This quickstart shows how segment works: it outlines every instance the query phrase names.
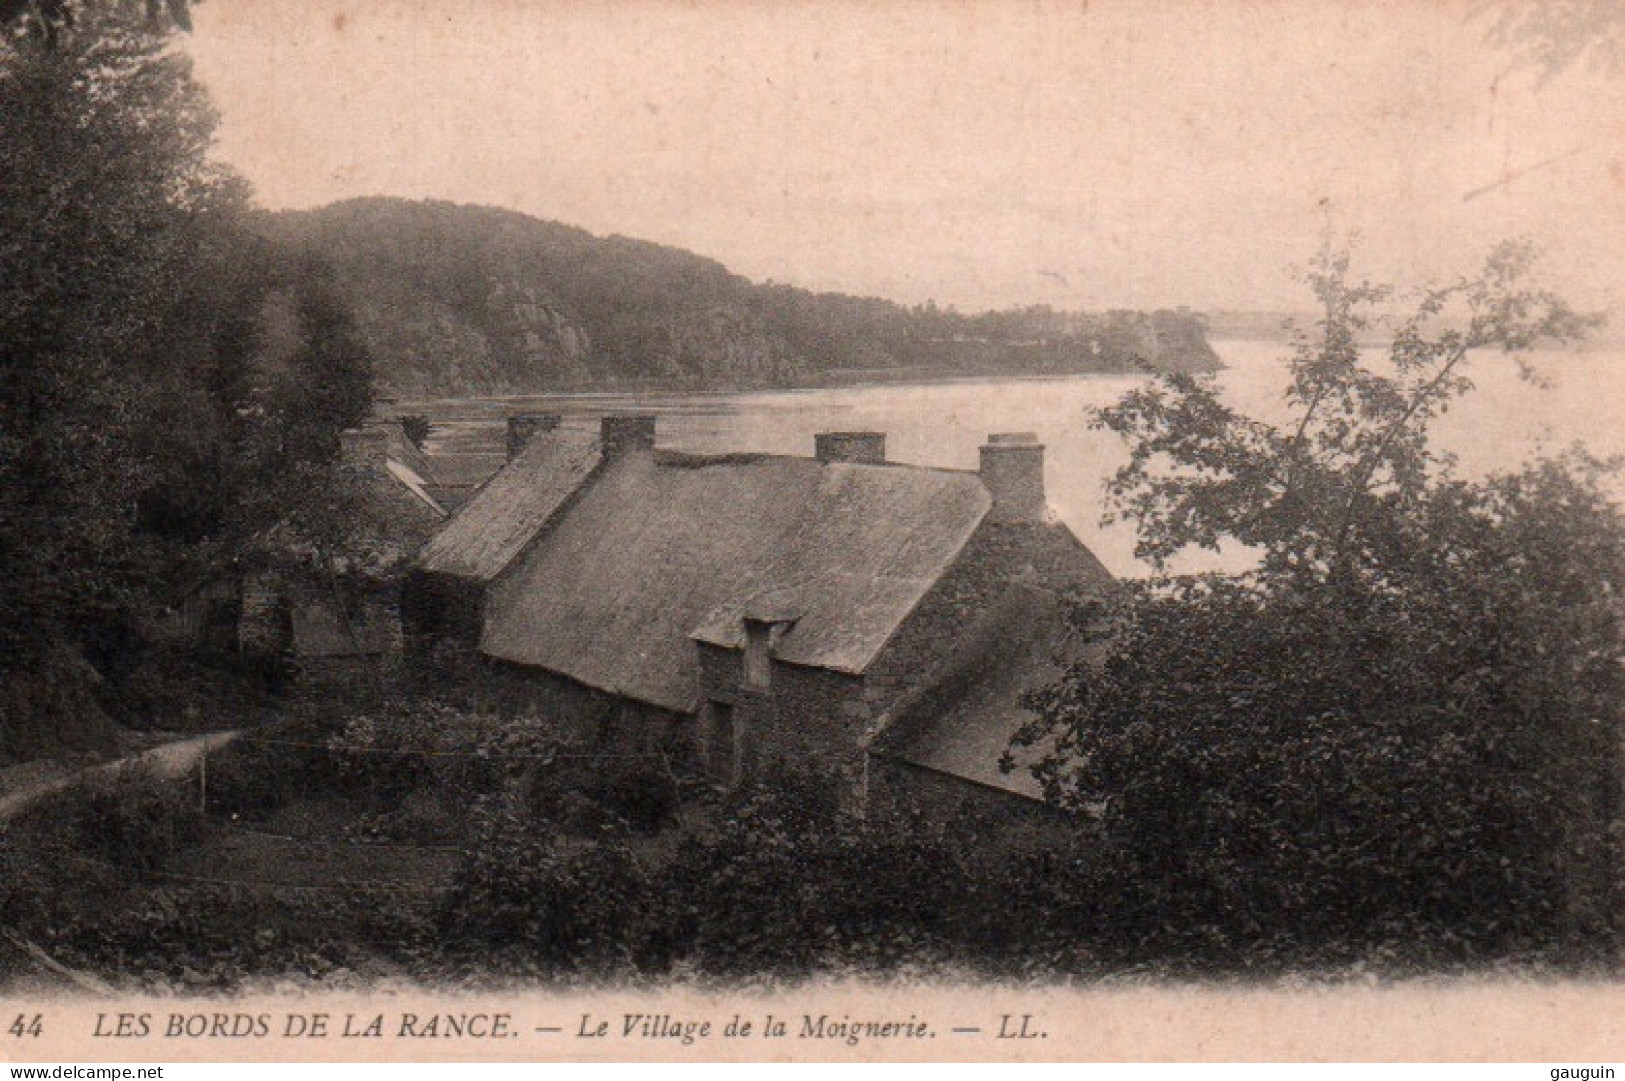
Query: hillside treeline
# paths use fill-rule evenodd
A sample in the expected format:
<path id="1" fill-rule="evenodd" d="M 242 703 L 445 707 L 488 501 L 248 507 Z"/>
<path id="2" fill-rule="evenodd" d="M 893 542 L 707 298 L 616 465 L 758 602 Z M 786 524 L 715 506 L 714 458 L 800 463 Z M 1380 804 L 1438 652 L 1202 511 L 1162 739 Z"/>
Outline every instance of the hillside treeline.
<path id="1" fill-rule="evenodd" d="M 252 230 L 246 185 L 207 155 L 216 119 L 206 96 L 162 27 L 121 7 L 87 7 L 71 21 L 54 22 L 35 11 L 0 42 L 0 578 L 0 762 L 60 750 L 106 751 L 114 722 L 176 726 L 199 705 L 197 674 L 163 647 L 165 632 L 197 588 L 229 572 L 273 525 L 295 515 L 337 451 L 337 431 L 365 416 L 371 401 L 371 368 L 349 312 L 324 269 Z"/>
<path id="2" fill-rule="evenodd" d="M 753 284 L 716 262 L 686 251 L 618 236 L 601 238 L 579 229 L 496 208 L 368 197 L 313 210 L 264 216 L 264 229 L 331 264 L 368 340 L 382 383 L 402 392 L 454 394 L 641 387 L 722 389 L 814 385 L 851 380 L 942 376 L 1130 371 L 1146 365 L 1163 370 L 1204 370 L 1218 367 L 1199 315 L 1186 311 L 1068 313 L 1041 306 L 971 315 L 930 305 L 909 308 L 881 299 L 815 293 L 785 284 Z"/>

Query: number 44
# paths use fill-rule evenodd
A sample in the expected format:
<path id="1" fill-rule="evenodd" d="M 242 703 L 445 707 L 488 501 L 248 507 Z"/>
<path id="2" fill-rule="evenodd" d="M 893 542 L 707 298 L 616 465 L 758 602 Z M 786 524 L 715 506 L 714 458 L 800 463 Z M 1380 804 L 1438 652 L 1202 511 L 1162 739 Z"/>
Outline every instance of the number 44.
<path id="1" fill-rule="evenodd" d="M 36 1038 L 42 1036 L 42 1015 L 37 1013 L 30 1016 L 23 1014 L 18 1014 L 7 1030 L 7 1034 L 18 1039 L 29 1037 Z"/>

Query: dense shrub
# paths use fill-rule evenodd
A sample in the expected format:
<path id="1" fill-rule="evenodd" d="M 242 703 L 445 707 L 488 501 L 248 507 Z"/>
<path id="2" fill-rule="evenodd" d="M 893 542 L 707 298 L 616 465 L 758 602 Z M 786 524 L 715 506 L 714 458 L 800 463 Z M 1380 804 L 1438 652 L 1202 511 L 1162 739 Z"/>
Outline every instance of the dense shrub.
<path id="1" fill-rule="evenodd" d="M 211 754 L 208 765 L 208 811 L 212 814 L 252 821 L 261 820 L 273 814 L 302 792 L 310 790 L 311 765 L 301 761 L 301 755 L 284 753 L 284 749 L 271 747 L 249 736 Z"/>
<path id="2" fill-rule="evenodd" d="M 1544 342 L 1572 341 L 1599 323 L 1532 281 L 1533 247 L 1520 240 L 1496 246 L 1479 274 L 1413 293 L 1371 283 L 1352 272 L 1349 254 L 1326 248 L 1305 274 L 1322 316 L 1294 337 L 1281 410 L 1247 416 L 1213 381 L 1177 375 L 1132 388 L 1091 422 L 1125 439 L 1128 460 L 1106 483 L 1108 516 L 1135 524 L 1138 555 L 1162 573 L 1196 550 L 1248 552 L 1253 565 L 1243 572 L 1135 580 L 1090 600 L 1077 627 L 1089 646 L 1060 679 L 1029 701 L 1039 718 L 1024 732 L 1050 796 L 1065 806 L 1102 808 L 1104 854 L 1121 868 L 1109 938 L 1158 954 L 1226 968 L 1274 959 L 1318 965 L 1370 954 L 1430 967 L 1487 957 L 1610 954 L 1615 914 L 1625 691 L 1625 517 L 1612 493 L 1616 466 L 1579 449 L 1496 475 L 1468 477 L 1434 440 L 1433 423 L 1474 387 L 1470 372 L 1496 350 L 1519 355 Z"/>
<path id="3" fill-rule="evenodd" d="M 280 680 L 280 662 L 215 654 L 197 654 L 172 644 L 148 644 L 133 635 L 109 646 L 96 662 L 105 675 L 100 697 L 105 710 L 123 727 L 141 730 L 204 732 L 244 726 L 245 720 L 274 709 L 277 703 L 273 692 Z"/>
<path id="4" fill-rule="evenodd" d="M 47 927 L 34 929 L 34 936 L 58 958 L 123 985 L 190 992 L 233 992 L 278 981 L 309 983 L 359 982 L 378 974 L 378 961 L 428 977 L 434 970 L 429 950 L 431 923 L 422 903 L 379 891 L 252 890 L 206 885 L 146 887 L 127 892 L 120 900 L 97 911 L 81 910 L 64 914 Z"/>
<path id="5" fill-rule="evenodd" d="M 517 799 L 494 798 L 483 801 L 474 813 L 475 831 L 439 922 L 443 940 L 455 949 L 474 949 L 489 957 L 495 949 L 497 962 L 548 974 L 588 966 L 598 972 L 627 968 L 648 930 L 646 918 L 652 885 L 623 842 L 610 834 L 597 843 L 562 843 L 552 827 L 538 822 Z"/>
<path id="6" fill-rule="evenodd" d="M 195 789 L 141 767 L 131 766 L 90 776 L 83 781 L 43 798 L 17 819 L 12 830 L 17 842 L 43 845 L 46 851 L 54 847 L 65 857 L 93 865 L 106 865 L 142 873 L 159 870 L 176 852 L 199 841 L 205 822 L 197 806 Z"/>
<path id="7" fill-rule="evenodd" d="M 1105 665 L 1073 673 L 1043 705 L 1069 720 L 1066 762 L 1051 777 L 1107 804 L 1102 852 L 1121 868 L 1114 927 L 1161 953 L 1224 967 L 1268 957 L 1319 965 L 1390 954 L 1420 965 L 1606 947 L 1608 810 L 1615 802 L 1601 765 L 1618 759 L 1608 712 L 1567 717 L 1548 700 L 1486 694 L 1443 703 L 1405 633 L 1423 621 L 1415 605 L 1385 607 L 1375 600 L 1344 622 L 1302 597 L 1262 599 L 1240 587 L 1208 585 L 1203 592 L 1169 597 L 1130 595 L 1117 610 L 1123 646 Z M 1455 632 L 1466 665 L 1480 633 L 1503 645 L 1515 635 L 1462 621 Z M 1359 644 L 1363 665 L 1335 671 L 1327 660 L 1348 641 Z M 1493 612 L 1487 593 L 1472 602 Z"/>
<path id="8" fill-rule="evenodd" d="M 210 811 L 249 818 L 266 818 L 297 797 L 318 793 L 364 799 L 381 814 L 393 814 L 426 792 L 452 804 L 467 804 L 550 759 L 556 745 L 539 721 L 465 712 L 440 701 L 405 699 L 385 709 L 348 702 L 304 702 L 285 720 L 247 733 L 210 759 Z"/>
<path id="9" fill-rule="evenodd" d="M 1397 937 L 1406 924 L 1377 935 L 1316 938 L 1214 894 L 1210 884 L 1150 874 L 1136 851 L 1082 823 L 1074 834 L 1049 834 L 1047 842 L 1005 846 L 1006 826 L 966 813 L 941 821 L 859 820 L 842 810 L 837 780 L 807 774 L 778 776 L 687 808 L 675 835 L 639 838 L 618 817 L 603 818 L 596 838 L 570 835 L 556 819 L 535 814 L 522 787 L 511 787 L 472 805 L 462 861 L 448 890 L 250 888 L 129 886 L 127 873 L 97 861 L 83 875 L 67 856 L 86 850 L 88 823 L 114 824 L 119 813 L 166 812 L 142 793 L 70 821 L 52 838 L 0 839 L 0 916 L 71 963 L 157 988 L 228 989 L 263 979 L 360 980 L 369 972 L 404 971 L 424 978 L 647 979 L 677 972 L 724 980 L 796 980 L 826 975 L 969 972 L 992 978 L 1056 979 L 1129 971 L 1198 975 L 1335 969 L 1355 964 L 1397 972 L 1461 961 L 1468 954 Z M 162 835 L 132 843 L 152 860 L 162 855 Z"/>
<path id="10" fill-rule="evenodd" d="M 25 831 L 7 823 L 0 826 L 0 926 L 15 927 L 38 926 L 61 912 L 59 902 L 75 896 L 68 886 L 75 874 L 84 876 L 85 892 L 94 892 L 99 879 L 103 885 L 114 871 L 97 865 L 72 866 L 61 837 Z"/>
<path id="11" fill-rule="evenodd" d="M 306 705 L 278 722 L 248 731 L 209 757 L 208 809 L 211 813 L 253 821 L 268 818 L 291 801 L 312 792 L 337 791 L 341 777 L 328 744 L 342 714 Z"/>
<path id="12" fill-rule="evenodd" d="M 964 950 L 966 931 L 985 919 L 988 904 L 998 908 L 1002 883 L 981 888 L 982 866 L 934 825 L 861 821 L 842 808 L 840 779 L 806 769 L 774 774 L 732 795 L 719 810 L 715 828 L 687 836 L 664 876 L 676 921 L 671 942 L 701 971 L 720 976 L 797 978 L 832 969 L 879 971 L 946 960 L 975 963 L 981 960 Z"/>
<path id="13" fill-rule="evenodd" d="M 679 794 L 676 780 L 670 772 L 649 761 L 639 759 L 620 765 L 591 787 L 590 793 L 599 803 L 619 815 L 633 831 L 646 835 L 655 834 L 670 821 L 678 808 Z"/>

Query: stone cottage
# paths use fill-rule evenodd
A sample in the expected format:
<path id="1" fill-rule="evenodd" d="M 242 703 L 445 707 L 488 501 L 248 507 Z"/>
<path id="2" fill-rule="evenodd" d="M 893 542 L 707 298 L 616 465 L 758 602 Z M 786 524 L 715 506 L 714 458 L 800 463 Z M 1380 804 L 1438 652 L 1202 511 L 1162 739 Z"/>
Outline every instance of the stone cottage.
<path id="1" fill-rule="evenodd" d="M 460 644 L 474 651 L 478 646 L 487 591 L 603 463 L 602 442 L 614 440 L 614 417 L 603 420 L 604 435 L 561 429 L 558 415 L 545 414 L 510 417 L 506 440 L 507 464 L 472 495 L 472 500 L 421 549 L 407 584 L 408 619 L 426 645 L 435 642 Z"/>
<path id="2" fill-rule="evenodd" d="M 610 416 L 596 433 L 554 429 L 538 433 L 423 550 L 407 588 L 407 621 L 424 640 L 456 641 L 485 658 L 495 677 L 554 716 L 571 718 L 582 738 L 689 754 L 725 784 L 777 761 L 817 760 L 848 775 L 861 792 L 872 742 L 899 703 L 952 657 L 963 637 L 996 610 L 1012 609 L 1028 592 L 1104 586 L 1110 574 L 1046 506 L 1043 447 L 1028 433 L 990 436 L 976 472 L 912 466 L 888 461 L 882 432 L 819 434 L 811 457 L 758 454 L 695 455 L 658 450 L 653 416 Z"/>
<path id="3" fill-rule="evenodd" d="M 334 502 L 329 512 L 342 520 L 342 534 L 324 544 L 303 533 L 295 522 L 285 523 L 264 540 L 262 566 L 244 579 L 239 635 L 245 652 L 285 658 L 302 677 L 339 682 L 396 675 L 404 652 L 400 608 L 400 580 L 421 545 L 444 523 L 447 515 L 427 491 L 421 477 L 397 452 L 403 441 L 396 423 L 377 421 L 340 434 L 341 451 L 325 498 Z"/>

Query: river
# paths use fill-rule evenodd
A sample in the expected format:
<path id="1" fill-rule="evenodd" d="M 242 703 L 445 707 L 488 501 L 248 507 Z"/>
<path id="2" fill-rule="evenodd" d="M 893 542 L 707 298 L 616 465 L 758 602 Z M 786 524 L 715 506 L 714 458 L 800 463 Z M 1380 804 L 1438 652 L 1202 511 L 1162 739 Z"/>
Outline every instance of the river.
<path id="1" fill-rule="evenodd" d="M 876 385 L 792 391 L 706 395 L 684 394 L 533 396 L 402 402 L 401 410 L 429 415 L 440 447 L 459 442 L 481 453 L 497 454 L 501 419 L 514 411 L 561 412 L 567 425 L 593 425 L 603 411 L 637 409 L 660 414 L 659 446 L 700 452 L 749 451 L 811 455 L 814 432 L 834 430 L 876 430 L 888 433 L 888 457 L 896 461 L 974 470 L 979 447 L 989 432 L 1032 431 L 1047 446 L 1046 479 L 1051 506 L 1114 573 L 1130 577 L 1147 571 L 1133 556 L 1133 532 L 1126 526 L 1101 527 L 1102 483 L 1127 457 L 1115 436 L 1088 428 L 1089 410 L 1112 402 L 1142 379 L 1131 375 L 1082 375 L 1050 378 L 972 379 L 922 385 Z M 1475 474 L 1514 467 L 1531 456 L 1582 442 L 1597 454 L 1625 454 L 1625 434 L 1617 420 L 1625 398 L 1625 355 L 1602 351 L 1531 353 L 1527 358 L 1549 385 L 1541 389 L 1521 380 L 1511 358 L 1488 354 L 1474 357 L 1469 372 L 1477 388 L 1437 423 L 1439 443 L 1459 457 L 1463 472 Z M 1250 414 L 1268 418 L 1283 417 L 1287 346 L 1253 341 L 1215 341 L 1214 345 L 1227 367 L 1218 377 L 1225 399 Z M 1180 569 L 1236 565 L 1238 556 L 1189 559 Z"/>

